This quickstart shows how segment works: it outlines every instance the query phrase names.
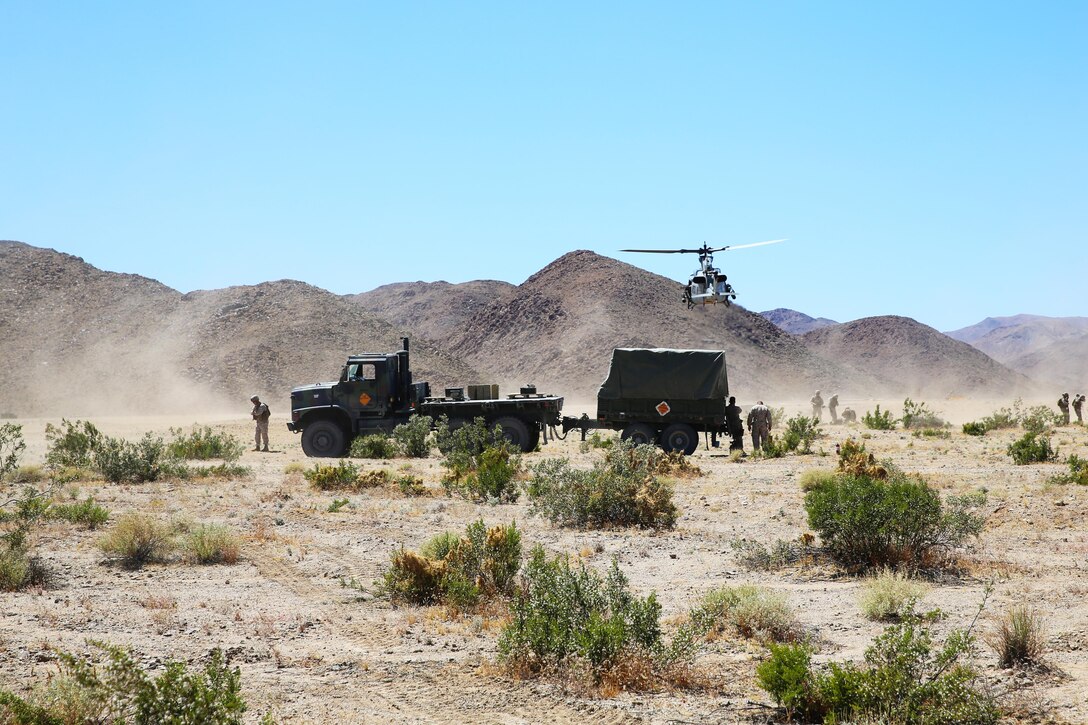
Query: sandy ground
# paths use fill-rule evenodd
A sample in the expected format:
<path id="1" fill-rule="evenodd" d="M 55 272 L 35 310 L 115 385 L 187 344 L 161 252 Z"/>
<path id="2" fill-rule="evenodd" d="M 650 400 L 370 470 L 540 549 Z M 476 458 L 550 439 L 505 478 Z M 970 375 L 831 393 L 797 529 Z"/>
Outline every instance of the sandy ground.
<path id="1" fill-rule="evenodd" d="M 986 489 L 988 522 L 967 575 L 941 577 L 922 604 L 947 612 L 942 628 L 965 626 L 976 612 L 988 580 L 995 586 L 979 625 L 982 634 L 1013 604 L 1030 603 L 1048 617 L 1050 674 L 1014 674 L 997 669 L 994 653 L 980 645 L 977 661 L 1000 692 L 1015 684 L 1014 719 L 1074 723 L 1088 721 L 1088 488 L 1047 484 L 1061 465 L 1014 466 L 1004 452 L 1013 431 L 972 439 L 954 431 L 950 440 L 913 438 L 910 434 L 825 426 L 816 454 L 737 464 L 718 451 L 698 450 L 693 459 L 707 475 L 676 484 L 676 499 L 683 516 L 673 532 L 561 530 L 528 515 L 527 505 L 477 505 L 446 497 L 439 487 L 440 459 L 363 462 L 363 466 L 413 472 L 435 490 L 432 497 L 405 498 L 393 489 L 347 495 L 351 505 L 329 514 L 334 495 L 312 491 L 300 474 L 284 474 L 287 463 L 305 461 L 298 440 L 277 416 L 272 423 L 273 454 L 247 452 L 242 461 L 253 474 L 238 481 L 201 483 L 159 482 L 141 485 L 79 484 L 79 496 L 92 495 L 115 515 L 131 510 L 231 525 L 245 537 L 242 561 L 232 566 L 195 566 L 177 562 L 131 571 L 109 564 L 95 545 L 99 533 L 52 523 L 37 538 L 53 580 L 45 589 L 0 595 L 0 685 L 22 692 L 54 670 L 50 647 L 88 653 L 88 637 L 128 646 L 151 668 L 172 657 L 200 664 L 212 647 L 221 647 L 239 668 L 252 722 L 269 710 L 281 722 L 494 722 L 734 722 L 766 717 L 770 699 L 753 682 L 761 647 L 737 640 L 714 643 L 699 660 L 719 682 L 712 693 L 622 694 L 609 700 L 567 691 L 548 681 L 514 681 L 494 668 L 499 620 L 479 615 L 451 619 L 439 608 L 394 607 L 369 593 L 394 548 L 416 547 L 441 530 L 458 530 L 479 517 L 490 523 L 518 521 L 527 544 L 540 543 L 551 552 L 575 553 L 602 570 L 614 556 L 638 593 L 658 592 L 665 620 L 674 622 L 712 588 L 751 582 L 785 592 L 807 631 L 822 642 L 820 659 L 858 658 L 882 626 L 862 618 L 857 603 L 860 581 L 819 565 L 778 572 L 749 572 L 738 565 L 729 543 L 740 536 L 759 540 L 794 539 L 807 530 L 798 475 L 810 468 L 833 468 L 835 444 L 853 433 L 878 455 L 925 476 L 946 494 Z M 131 437 L 194 423 L 192 418 L 96 418 L 106 433 Z M 529 462 L 565 455 L 586 466 L 599 454 L 580 452 L 576 434 L 525 458 Z M 1061 453 L 1088 456 L 1088 429 L 1068 426 L 1054 436 Z M 24 463 L 42 461 L 46 419 L 21 420 L 29 446 Z M 252 429 L 248 419 L 208 417 L 199 422 L 224 426 L 248 443 Z M 344 587 L 341 579 L 357 581 L 368 591 Z"/>

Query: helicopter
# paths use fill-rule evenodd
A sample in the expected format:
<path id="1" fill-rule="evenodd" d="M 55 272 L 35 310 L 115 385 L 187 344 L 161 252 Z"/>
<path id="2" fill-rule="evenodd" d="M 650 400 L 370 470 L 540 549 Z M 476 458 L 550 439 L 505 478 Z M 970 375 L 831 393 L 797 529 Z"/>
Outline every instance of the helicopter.
<path id="1" fill-rule="evenodd" d="M 731 300 L 736 298 L 736 292 L 727 281 L 727 276 L 719 269 L 713 266 L 713 253 L 733 249 L 740 249 L 767 245 L 783 242 L 787 239 L 780 239 L 740 245 L 730 245 L 714 248 L 709 247 L 705 242 L 701 248 L 664 250 L 652 249 L 624 249 L 618 251 L 625 252 L 669 254 L 678 253 L 699 254 L 700 268 L 693 273 L 684 289 L 682 300 L 690 310 L 695 306 L 721 303 L 729 305 Z"/>

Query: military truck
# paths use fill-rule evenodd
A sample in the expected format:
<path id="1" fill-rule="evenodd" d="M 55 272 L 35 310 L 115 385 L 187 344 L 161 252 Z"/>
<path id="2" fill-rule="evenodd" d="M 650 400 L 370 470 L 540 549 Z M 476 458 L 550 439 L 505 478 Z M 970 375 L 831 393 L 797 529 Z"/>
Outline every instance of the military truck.
<path id="1" fill-rule="evenodd" d="M 333 457 L 343 455 L 354 436 L 377 433 L 388 433 L 414 415 L 424 415 L 436 420 L 445 414 L 452 428 L 457 428 L 480 417 L 491 426 L 499 426 L 507 440 L 524 452 L 535 450 L 542 438 L 547 442 L 547 431 L 559 423 L 564 398 L 537 393 L 534 386 L 522 387 L 520 392 L 500 399 L 497 385 L 470 385 L 466 394 L 465 388 L 446 388 L 442 397 L 432 397 L 429 382 L 413 382 L 409 356 L 409 339 L 402 339 L 402 350 L 392 353 L 366 353 L 348 357 L 338 381 L 297 387 L 291 391 L 291 419 L 287 429 L 302 434 L 303 451 L 310 457 Z"/>
<path id="2" fill-rule="evenodd" d="M 596 418 L 565 416 L 561 421 L 564 437 L 571 429 L 580 429 L 583 441 L 588 429 L 620 430 L 622 438 L 640 444 L 656 445 L 667 451 L 681 451 L 690 456 L 699 445 L 699 433 L 709 434 L 713 445 L 717 447 L 719 434 L 728 435 L 725 411 L 729 396 L 725 351 L 618 348 L 614 350 L 608 375 L 598 393 Z"/>

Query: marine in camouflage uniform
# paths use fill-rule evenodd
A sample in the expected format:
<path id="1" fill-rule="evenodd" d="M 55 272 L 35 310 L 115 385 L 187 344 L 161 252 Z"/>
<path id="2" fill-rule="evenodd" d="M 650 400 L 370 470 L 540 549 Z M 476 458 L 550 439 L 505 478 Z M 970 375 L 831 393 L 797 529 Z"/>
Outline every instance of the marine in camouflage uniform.
<path id="1" fill-rule="evenodd" d="M 812 408 L 812 417 L 818 422 L 822 422 L 822 411 L 824 404 L 824 402 L 818 389 L 811 400 Z"/>
<path id="2" fill-rule="evenodd" d="M 839 404 L 837 393 L 831 396 L 828 402 L 828 407 L 832 424 L 836 424 L 840 423 L 837 413 L 838 402 Z"/>
<path id="3" fill-rule="evenodd" d="M 1077 394 L 1072 401 L 1072 406 L 1076 416 L 1078 424 L 1083 424 L 1082 411 L 1082 407 L 1086 397 L 1082 394 Z"/>
<path id="4" fill-rule="evenodd" d="M 1063 425 L 1067 425 L 1070 423 L 1069 404 L 1069 395 L 1066 391 L 1058 400 L 1057 405 L 1061 412 L 1063 420 Z"/>
<path id="5" fill-rule="evenodd" d="M 770 409 L 762 403 L 764 401 L 759 401 L 756 405 L 751 408 L 747 418 L 747 425 L 752 437 L 752 441 L 754 449 L 759 450 L 768 442 L 772 423 L 772 417 Z"/>
<path id="6" fill-rule="evenodd" d="M 856 422 L 857 419 L 856 412 L 851 408 L 848 407 L 843 410 L 842 419 L 842 423 L 851 423 Z"/>
<path id="7" fill-rule="evenodd" d="M 725 417 L 729 434 L 731 438 L 730 450 L 739 450 L 743 452 L 743 446 L 744 424 L 741 418 L 742 409 L 735 402 L 735 397 L 731 396 L 725 409 Z"/>
<path id="8" fill-rule="evenodd" d="M 268 452 L 270 410 L 266 404 L 262 403 L 257 395 L 253 395 L 250 399 L 254 406 L 251 412 L 251 415 L 256 424 L 255 429 L 255 451 L 261 451 Z"/>

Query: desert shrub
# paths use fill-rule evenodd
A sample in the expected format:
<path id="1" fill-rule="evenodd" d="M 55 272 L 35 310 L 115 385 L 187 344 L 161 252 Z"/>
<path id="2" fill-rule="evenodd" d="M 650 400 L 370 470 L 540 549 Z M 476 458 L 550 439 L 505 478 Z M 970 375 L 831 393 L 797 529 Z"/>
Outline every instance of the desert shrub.
<path id="1" fill-rule="evenodd" d="M 46 436 L 47 444 L 46 463 L 52 468 L 66 467 L 91 468 L 94 462 L 94 452 L 103 437 L 99 430 L 89 421 L 62 419 L 60 427 L 46 424 Z"/>
<path id="2" fill-rule="evenodd" d="M 405 602 L 415 604 L 446 603 L 461 607 L 474 605 L 480 600 L 512 595 L 521 555 L 521 534 L 515 524 L 487 527 L 481 519 L 467 526 L 464 536 L 446 532 L 431 539 L 419 553 L 401 549 L 393 553 L 390 565 L 378 583 L 379 590 L 397 603 Z"/>
<path id="3" fill-rule="evenodd" d="M 581 671 L 597 684 L 625 659 L 640 657 L 655 661 L 662 651 L 659 617 L 661 608 L 653 593 L 643 599 L 630 593 L 626 579 L 614 561 L 605 578 L 580 562 L 571 563 L 565 556 L 548 559 L 541 547 L 535 547 L 526 566 L 523 583 L 512 602 L 512 619 L 501 632 L 498 645 L 500 660 L 513 671 L 528 675 L 551 671 Z"/>
<path id="4" fill-rule="evenodd" d="M 452 430 L 444 416 L 439 419 L 436 430 L 436 444 L 445 457 L 441 465 L 448 470 L 441 480 L 448 494 L 456 493 L 468 499 L 495 503 L 516 501 L 520 492 L 514 480 L 521 470 L 521 457 L 504 437 L 499 426 L 488 429 L 483 417 Z"/>
<path id="5" fill-rule="evenodd" d="M 1051 462 L 1057 459 L 1057 450 L 1051 447 L 1050 438 L 1033 432 L 1029 432 L 1008 446 L 1007 453 L 1017 465 L 1027 465 L 1033 463 Z"/>
<path id="6" fill-rule="evenodd" d="M 412 458 L 425 458 L 429 455 L 431 446 L 429 438 L 432 427 L 432 421 L 430 417 L 417 415 L 410 418 L 406 423 L 396 426 L 393 431 L 393 438 L 405 456 Z"/>
<path id="7" fill-rule="evenodd" d="M 802 556 L 803 550 L 799 542 L 778 539 L 769 547 L 760 542 L 743 538 L 731 540 L 730 545 L 738 562 L 742 567 L 751 571 L 771 571 L 784 568 L 800 561 Z"/>
<path id="8" fill-rule="evenodd" d="M 867 452 L 864 443 L 860 443 L 850 438 L 838 446 L 838 471 L 845 474 L 875 478 L 885 478 L 888 474 L 887 468 L 877 463 L 875 456 Z"/>
<path id="9" fill-rule="evenodd" d="M 103 435 L 93 449 L 94 466 L 106 480 L 114 483 L 127 482 L 137 483 L 157 480 L 161 477 L 177 470 L 176 460 L 171 458 L 162 439 L 147 433 L 136 443 Z"/>
<path id="10" fill-rule="evenodd" d="M 891 416 L 890 410 L 881 411 L 879 403 L 874 412 L 867 411 L 862 417 L 862 421 L 866 428 L 877 430 L 894 430 L 897 421 Z"/>
<path id="11" fill-rule="evenodd" d="M 771 425 L 772 429 L 777 429 L 781 427 L 781 423 L 786 419 L 784 407 L 770 407 L 771 417 Z"/>
<path id="12" fill-rule="evenodd" d="M 988 643 L 998 656 L 1002 667 L 1035 666 L 1041 665 L 1046 643 L 1045 619 L 1035 609 L 1025 606 L 1018 606 L 1009 610 L 998 623 L 996 629 L 988 639 Z"/>
<path id="13" fill-rule="evenodd" d="M 1020 425 L 1022 401 L 1018 398 L 1014 405 L 1014 409 L 1012 410 L 1003 407 L 983 418 L 981 421 L 987 431 L 1012 428 L 1016 427 Z"/>
<path id="14" fill-rule="evenodd" d="M 170 432 L 173 438 L 167 445 L 168 454 L 179 459 L 191 459 L 200 460 L 219 459 L 229 462 L 238 460 L 244 451 L 244 445 L 233 435 L 223 430 L 216 430 L 209 426 L 200 426 L 194 425 L 191 431 L 187 433 L 180 428 L 171 428 Z"/>
<path id="15" fill-rule="evenodd" d="M 803 491 L 810 491 L 836 479 L 836 474 L 832 471 L 821 469 L 808 469 L 803 472 L 799 478 L 799 485 Z"/>
<path id="16" fill-rule="evenodd" d="M 107 521 L 109 517 L 109 510 L 95 503 L 93 497 L 88 497 L 85 501 L 69 504 L 54 504 L 47 511 L 49 517 L 83 525 L 90 529 L 96 529 Z"/>
<path id="17" fill-rule="evenodd" d="M 219 524 L 200 524 L 189 532 L 184 542 L 184 546 L 187 558 L 198 564 L 233 564 L 238 561 L 240 550 L 240 539 L 229 527 Z"/>
<path id="18" fill-rule="evenodd" d="M 779 437 L 768 435 L 760 448 L 756 448 L 753 452 L 753 457 L 771 459 L 784 457 L 787 451 L 785 446 Z"/>
<path id="19" fill-rule="evenodd" d="M 329 505 L 326 512 L 332 513 L 340 512 L 339 511 L 350 503 L 349 499 L 345 498 L 340 499 L 334 499 Z"/>
<path id="20" fill-rule="evenodd" d="M 984 422 L 968 422 L 963 424 L 962 428 L 962 432 L 967 435 L 976 436 L 983 436 L 989 430 Z"/>
<path id="21" fill-rule="evenodd" d="M 733 634 L 744 638 L 775 642 L 794 641 L 800 638 L 802 630 L 784 595 L 765 588 L 751 585 L 744 585 L 735 587 L 725 587 L 709 592 L 698 607 L 691 611 L 690 618 L 695 628 L 710 639 L 726 634 Z"/>
<path id="22" fill-rule="evenodd" d="M 48 476 L 47 472 L 40 465 L 34 464 L 25 464 L 17 466 L 9 475 L 8 479 L 11 483 L 20 484 L 28 484 L 37 483 L 45 480 Z"/>
<path id="23" fill-rule="evenodd" d="M 1026 432 L 1040 435 L 1063 422 L 1062 416 L 1045 405 L 1038 405 L 1018 411 L 1018 419 L 1020 424 Z"/>
<path id="24" fill-rule="evenodd" d="M 1068 473 L 1057 475 L 1050 479 L 1050 483 L 1064 484 L 1071 483 L 1079 485 L 1088 485 L 1088 459 L 1082 459 L 1074 453 L 1067 458 L 1066 463 L 1069 469 Z"/>
<path id="25" fill-rule="evenodd" d="M 421 478 L 409 474 L 405 474 L 397 477 L 395 481 L 401 493 L 407 496 L 423 496 L 427 495 L 428 491 Z"/>
<path id="26" fill-rule="evenodd" d="M 22 425 L 8 423 L 0 425 L 0 479 L 17 470 L 19 459 L 26 447 L 22 434 Z"/>
<path id="27" fill-rule="evenodd" d="M 390 459 L 396 457 L 397 449 L 394 440 L 383 434 L 372 434 L 370 435 L 358 436 L 352 441 L 348 455 L 353 458 L 380 459 Z"/>
<path id="28" fill-rule="evenodd" d="M 569 459 L 554 459 L 542 462 L 532 467 L 532 476 L 527 486 L 527 492 L 531 500 L 531 511 L 548 519 L 559 526 L 578 528 L 604 528 L 614 526 L 636 526 L 655 529 L 672 528 L 679 513 L 672 499 L 672 485 L 653 473 L 660 452 L 652 446 L 635 446 L 627 441 L 619 441 L 589 470 L 572 468 Z"/>
<path id="29" fill-rule="evenodd" d="M 951 433 L 947 430 L 943 428 L 921 428 L 914 430 L 913 435 L 916 438 L 934 438 L 947 439 L 951 438 Z"/>
<path id="30" fill-rule="evenodd" d="M 11 547 L 7 546 L 0 548 L 0 591 L 8 592 L 21 590 L 28 587 L 44 583 L 46 578 L 46 571 L 40 559 L 30 551 L 28 546 Z"/>
<path id="31" fill-rule="evenodd" d="M 865 651 L 864 663 L 828 664 L 815 669 L 811 663 L 811 651 L 807 644 L 770 644 L 770 656 L 757 667 L 757 683 L 770 693 L 791 719 L 797 717 L 806 722 L 877 722 L 949 725 L 988 725 L 999 720 L 1000 711 L 993 697 L 980 683 L 978 674 L 969 662 L 974 641 L 969 631 L 952 631 L 942 644 L 935 641 L 931 631 L 933 617 L 906 612 L 902 621 L 886 628 Z"/>
<path id="32" fill-rule="evenodd" d="M 118 559 L 125 565 L 131 568 L 140 568 L 146 563 L 163 561 L 174 551 L 175 545 L 173 534 L 170 527 L 145 514 L 135 513 L 126 513 L 119 517 L 113 526 L 98 540 L 98 546 L 105 554 Z"/>
<path id="33" fill-rule="evenodd" d="M 292 475 L 298 473 L 304 473 L 306 469 L 306 465 L 300 461 L 292 461 L 284 466 L 284 475 Z"/>
<path id="34" fill-rule="evenodd" d="M 229 462 L 225 462 L 208 466 L 187 466 L 176 464 L 170 466 L 170 475 L 183 480 L 198 479 L 222 479 L 229 480 L 248 476 L 252 471 L 251 467 Z"/>
<path id="35" fill-rule="evenodd" d="M 4 526 L 4 532 L 0 537 L 0 591 L 15 591 L 46 582 L 47 571 L 34 551 L 32 541 L 34 531 L 47 515 L 51 499 L 48 493 L 38 491 L 27 485 L 19 496 L 7 501 L 5 505 L 13 505 L 11 510 L 0 509 L 0 521 Z"/>
<path id="36" fill-rule="evenodd" d="M 985 519 L 970 510 L 985 501 L 985 494 L 949 498 L 947 506 L 943 506 L 938 492 L 927 485 L 921 477 L 894 472 L 886 479 L 844 474 L 835 481 L 808 492 L 804 498 L 809 525 L 820 534 L 827 551 L 841 564 L 852 570 L 888 565 L 928 566 L 938 564 L 938 559 L 962 544 L 969 537 L 978 537 Z"/>
<path id="37" fill-rule="evenodd" d="M 13 693 L 0 690 L 0 720 L 23 725 L 40 725 L 71 722 L 90 723 L 171 723 L 175 725 L 232 725 L 240 722 L 247 707 L 241 696 L 240 670 L 228 668 L 220 649 L 213 650 L 208 663 L 201 672 L 190 673 L 183 662 L 169 661 L 161 675 L 154 679 L 134 661 L 130 652 L 122 648 L 91 640 L 90 644 L 105 653 L 106 663 L 96 664 L 87 657 L 59 652 L 60 674 L 52 679 L 27 702 Z"/>
<path id="38" fill-rule="evenodd" d="M 786 421 L 786 429 L 781 437 L 781 444 L 787 452 L 797 451 L 802 454 L 811 454 L 811 443 L 823 433 L 817 426 L 818 421 L 810 416 L 798 415 Z"/>
<path id="39" fill-rule="evenodd" d="M 662 451 L 654 447 L 649 447 L 653 450 L 647 452 L 652 454 L 649 460 L 649 468 L 650 472 L 657 475 L 680 478 L 696 478 L 704 475 L 703 470 L 693 463 L 691 458 L 687 456 L 681 451 Z"/>
<path id="40" fill-rule="evenodd" d="M 913 611 L 914 604 L 927 594 L 928 588 L 924 583 L 910 579 L 906 573 L 885 568 L 864 583 L 859 598 L 859 605 L 865 617 L 871 620 L 880 621 L 897 619 L 904 611 Z"/>
<path id="41" fill-rule="evenodd" d="M 587 438 L 587 442 L 590 448 L 597 449 L 606 449 L 614 445 L 617 439 L 613 436 L 606 436 L 597 431 L 593 431 Z"/>
<path id="42" fill-rule="evenodd" d="M 945 427 L 946 423 L 936 412 L 929 409 L 924 402 L 916 402 L 909 398 L 905 398 L 903 405 L 903 413 L 900 420 L 905 429 L 939 429 Z"/>
<path id="43" fill-rule="evenodd" d="M 353 463 L 341 460 L 335 465 L 315 463 L 313 468 L 303 472 L 304 478 L 315 488 L 320 490 L 351 489 L 358 489 L 361 470 Z"/>

